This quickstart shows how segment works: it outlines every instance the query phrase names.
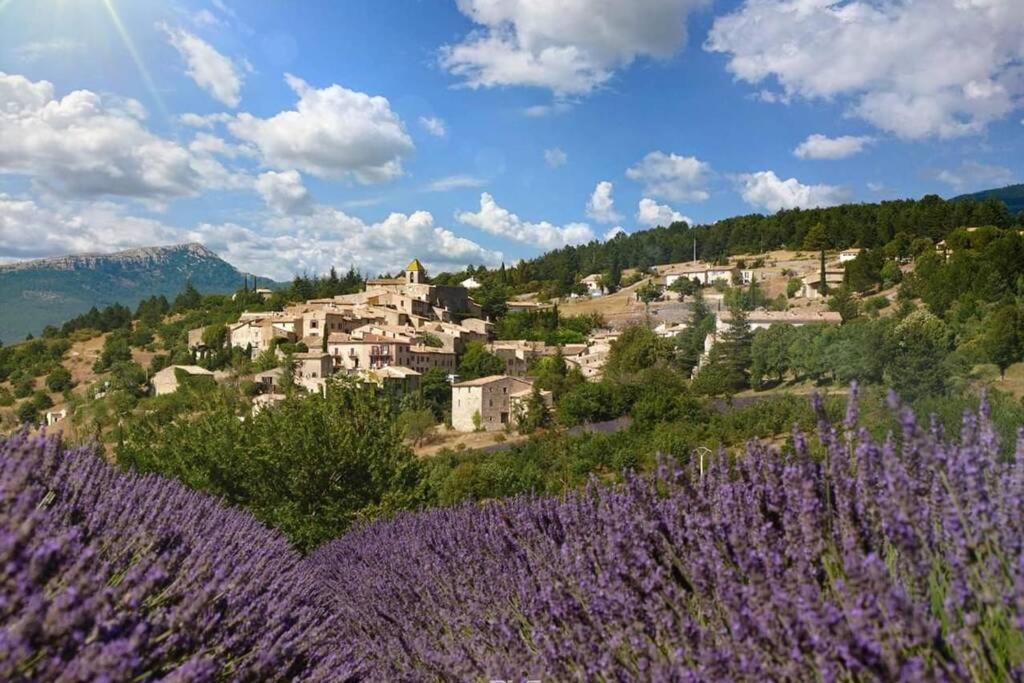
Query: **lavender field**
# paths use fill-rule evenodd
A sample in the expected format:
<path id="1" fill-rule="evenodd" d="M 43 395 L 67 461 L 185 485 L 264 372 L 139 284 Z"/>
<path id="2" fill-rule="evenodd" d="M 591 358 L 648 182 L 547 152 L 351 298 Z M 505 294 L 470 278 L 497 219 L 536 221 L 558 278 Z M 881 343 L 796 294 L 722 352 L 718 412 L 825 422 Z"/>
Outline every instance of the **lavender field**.
<path id="1" fill-rule="evenodd" d="M 367 525 L 301 559 L 281 539 L 245 516 L 168 481 L 119 473 L 88 452 L 63 451 L 53 440 L 14 438 L 3 445 L 0 475 L 2 515 L 0 619 L 0 679 L 131 679 L 490 680 L 1023 680 L 1024 670 L 1024 449 L 1005 457 L 985 414 L 966 415 L 958 442 L 899 407 L 902 431 L 879 444 L 858 428 L 855 402 L 844 424 L 821 423 L 816 436 L 796 434 L 790 455 L 752 443 L 741 457 L 718 457 L 678 469 L 668 459 L 654 478 L 629 478 L 622 487 L 591 487 L 560 499 L 522 499 L 418 513 Z"/>

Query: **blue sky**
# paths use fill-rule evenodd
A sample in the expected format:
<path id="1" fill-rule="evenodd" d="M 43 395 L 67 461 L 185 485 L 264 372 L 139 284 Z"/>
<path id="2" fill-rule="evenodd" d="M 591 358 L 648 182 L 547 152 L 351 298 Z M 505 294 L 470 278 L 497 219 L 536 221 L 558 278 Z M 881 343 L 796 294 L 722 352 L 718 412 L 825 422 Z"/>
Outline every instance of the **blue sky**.
<path id="1" fill-rule="evenodd" d="M 685 217 L 699 224 L 738 214 L 936 193 L 945 196 L 1021 181 L 1024 5 L 1016 0 L 585 0 L 415 0 L 271 3 L 224 0 L 170 3 L 136 0 L 0 0 L 0 260 L 200 240 L 240 267 L 277 278 L 354 264 L 370 274 L 399 268 L 414 255 L 435 269 L 513 261 L 556 247 Z"/>

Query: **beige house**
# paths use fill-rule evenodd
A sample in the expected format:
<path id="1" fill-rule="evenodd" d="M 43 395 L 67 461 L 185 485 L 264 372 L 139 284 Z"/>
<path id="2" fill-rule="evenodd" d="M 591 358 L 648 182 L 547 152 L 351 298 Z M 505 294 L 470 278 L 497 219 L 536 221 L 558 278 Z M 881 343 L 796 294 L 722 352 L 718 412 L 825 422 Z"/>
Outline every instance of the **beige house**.
<path id="1" fill-rule="evenodd" d="M 800 297 L 811 300 L 823 298 L 821 290 L 821 275 L 819 270 L 805 275 L 801 278 L 803 283 L 797 294 Z M 829 289 L 833 290 L 842 285 L 845 275 L 845 269 L 826 269 L 825 274 L 825 280 Z"/>
<path id="2" fill-rule="evenodd" d="M 326 381 L 333 373 L 333 366 L 331 357 L 328 353 L 318 352 L 297 353 L 293 356 L 294 366 L 294 376 L 295 384 L 304 388 L 311 392 L 318 392 L 323 390 Z"/>
<path id="3" fill-rule="evenodd" d="M 357 376 L 362 382 L 375 384 L 379 387 L 395 390 L 402 394 L 417 391 L 420 385 L 421 373 L 406 367 L 394 366 L 377 369 L 364 369 L 357 372 Z"/>
<path id="4" fill-rule="evenodd" d="M 390 366 L 408 366 L 412 341 L 405 339 L 398 339 L 372 334 L 364 334 L 358 338 L 347 334 L 335 333 L 328 336 L 327 352 L 331 357 L 336 368 L 347 370 L 375 369 Z"/>
<path id="5" fill-rule="evenodd" d="M 156 396 L 168 394 L 176 392 L 183 382 L 191 378 L 209 378 L 210 383 L 214 381 L 214 373 L 198 366 L 190 365 L 172 365 L 161 370 L 152 376 L 150 383 Z"/>
<path id="6" fill-rule="evenodd" d="M 518 402 L 528 397 L 532 390 L 532 382 L 525 379 L 503 375 L 494 375 L 452 385 L 452 424 L 454 429 L 464 432 L 471 432 L 477 429 L 476 421 L 479 420 L 479 428 L 485 431 L 496 431 L 515 424 L 515 408 Z"/>

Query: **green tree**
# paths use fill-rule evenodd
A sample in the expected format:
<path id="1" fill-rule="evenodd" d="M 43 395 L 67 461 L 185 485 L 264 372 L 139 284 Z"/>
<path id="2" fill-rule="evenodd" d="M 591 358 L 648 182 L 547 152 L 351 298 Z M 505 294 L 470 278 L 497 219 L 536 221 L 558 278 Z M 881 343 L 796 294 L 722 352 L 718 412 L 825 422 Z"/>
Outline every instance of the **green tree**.
<path id="1" fill-rule="evenodd" d="M 223 497 L 227 503 L 248 508 L 262 521 L 285 532 L 301 550 L 308 550 L 343 533 L 354 522 L 413 506 L 418 502 L 420 469 L 390 411 L 387 398 L 375 390 L 350 383 L 331 382 L 326 397 L 319 394 L 285 400 L 273 408 L 239 420 L 240 404 L 220 396 L 201 411 L 186 418 L 165 419 L 146 415 L 130 423 L 117 454 L 119 462 L 136 469 L 177 478 L 190 487 Z"/>
<path id="2" fill-rule="evenodd" d="M 398 426 L 404 438 L 411 441 L 417 447 L 436 425 L 433 413 L 430 408 L 410 408 L 399 413 L 397 420 Z"/>
<path id="3" fill-rule="evenodd" d="M 463 381 L 494 375 L 505 374 L 505 364 L 500 358 L 489 352 L 483 342 L 475 341 L 467 344 L 458 368 L 458 373 Z"/>
<path id="4" fill-rule="evenodd" d="M 649 279 L 645 284 L 639 287 L 636 291 L 636 295 L 638 300 L 643 302 L 645 307 L 645 312 L 649 314 L 650 303 L 656 300 L 660 297 L 660 293 L 656 285 Z"/>
<path id="5" fill-rule="evenodd" d="M 50 372 L 46 379 L 46 385 L 50 392 L 62 392 L 73 387 L 72 377 L 71 372 L 62 366 L 59 366 Z"/>
<path id="6" fill-rule="evenodd" d="M 659 336 L 647 327 L 642 325 L 631 325 L 623 330 L 617 339 L 612 343 L 604 374 L 611 379 L 625 380 L 631 375 L 645 369 L 661 364 L 667 364 L 673 359 L 674 351 L 672 342 Z"/>
<path id="7" fill-rule="evenodd" d="M 1004 304 L 995 309 L 988 317 L 982 339 L 982 343 L 987 359 L 998 367 L 1001 380 L 1005 378 L 1006 371 L 1009 366 L 1021 360 L 1024 355 L 1024 319 L 1018 306 L 1013 304 Z"/>
<path id="8" fill-rule="evenodd" d="M 524 400 L 517 403 L 515 407 L 515 421 L 517 430 L 522 434 L 531 434 L 539 429 L 549 426 L 551 422 L 551 414 L 548 406 L 544 399 L 539 387 L 534 384 L 528 397 Z"/>
<path id="9" fill-rule="evenodd" d="M 754 388 L 761 388 L 768 377 L 780 383 L 790 369 L 789 354 L 789 348 L 792 342 L 794 328 L 790 325 L 774 324 L 768 328 L 756 331 L 753 336 L 751 347 L 751 383 Z"/>
<path id="10" fill-rule="evenodd" d="M 731 389 L 738 391 L 749 386 L 749 372 L 752 361 L 751 352 L 753 337 L 746 312 L 737 308 L 730 311 L 731 315 L 725 330 L 720 333 L 718 341 L 714 346 L 710 355 L 710 362 L 722 367 L 726 381 Z"/>
<path id="11" fill-rule="evenodd" d="M 895 325 L 885 341 L 884 348 L 885 365 L 884 380 L 904 399 L 912 401 L 923 397 L 943 394 L 949 380 L 949 374 L 946 362 L 950 349 L 950 339 L 945 322 L 926 310 L 917 310 Z"/>
<path id="12" fill-rule="evenodd" d="M 844 323 L 855 319 L 860 313 L 859 305 L 848 287 L 844 285 L 834 290 L 833 296 L 829 298 L 828 303 L 829 310 L 835 312 L 839 313 Z"/>
<path id="13" fill-rule="evenodd" d="M 819 251 L 820 265 L 820 283 L 821 293 L 824 297 L 828 292 L 828 286 L 826 278 L 825 256 L 825 252 L 829 245 L 828 235 L 824 224 L 820 223 L 816 223 L 810 229 L 805 237 L 804 244 L 804 249 Z"/>

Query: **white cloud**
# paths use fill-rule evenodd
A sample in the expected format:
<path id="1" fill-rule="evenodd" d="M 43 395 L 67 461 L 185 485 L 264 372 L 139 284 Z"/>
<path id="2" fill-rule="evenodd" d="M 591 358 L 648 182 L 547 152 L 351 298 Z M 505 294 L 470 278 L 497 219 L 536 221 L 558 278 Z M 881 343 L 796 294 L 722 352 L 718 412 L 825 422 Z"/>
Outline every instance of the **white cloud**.
<path id="1" fill-rule="evenodd" d="M 796 157 L 805 159 L 832 160 L 844 159 L 860 153 L 868 145 L 874 142 L 874 138 L 870 136 L 843 136 L 832 138 L 819 134 L 812 134 L 795 148 L 793 153 Z"/>
<path id="2" fill-rule="evenodd" d="M 216 124 L 230 122 L 234 117 L 230 114 L 221 112 L 212 114 L 202 115 L 191 113 L 184 113 L 179 116 L 179 120 L 185 125 L 196 128 L 201 128 L 212 129 Z"/>
<path id="3" fill-rule="evenodd" d="M 671 201 L 682 202 L 704 201 L 709 198 L 706 185 L 711 169 L 710 165 L 693 157 L 688 157 L 656 151 L 648 154 L 638 163 L 626 171 L 626 177 L 643 184 L 645 194 Z"/>
<path id="4" fill-rule="evenodd" d="M 156 220 L 125 215 L 122 207 L 108 201 L 74 202 L 53 206 L 40 205 L 35 199 L 13 197 L 0 193 L 0 259 L 26 259 L 75 253 L 107 252 L 130 248 L 174 243 L 180 239 L 180 233 Z"/>
<path id="5" fill-rule="evenodd" d="M 481 187 L 487 184 L 486 180 L 481 178 L 469 175 L 454 175 L 437 179 L 425 186 L 424 190 L 430 192 L 445 192 L 453 189 Z"/>
<path id="6" fill-rule="evenodd" d="M 255 188 L 269 208 L 280 214 L 309 213 L 312 208 L 312 197 L 304 185 L 300 174 L 294 170 L 279 172 L 269 171 L 259 175 L 255 183 Z"/>
<path id="7" fill-rule="evenodd" d="M 595 239 L 595 234 L 586 223 L 571 223 L 564 226 L 557 226 L 545 221 L 535 223 L 524 221 L 515 214 L 499 206 L 490 194 L 485 192 L 480 195 L 480 212 L 458 212 L 456 218 L 459 222 L 478 228 L 488 233 L 501 236 L 542 249 L 553 249 L 572 244 L 585 243 Z"/>
<path id="8" fill-rule="evenodd" d="M 846 189 L 836 186 L 822 184 L 806 186 L 793 177 L 783 181 L 771 170 L 737 176 L 742 197 L 747 203 L 774 212 L 784 209 L 825 207 L 839 204 L 849 200 L 850 196 Z"/>
<path id="9" fill-rule="evenodd" d="M 948 185 L 957 192 L 969 192 L 1002 187 L 1013 184 L 1016 180 L 1016 174 L 1008 168 L 996 165 L 989 165 L 967 160 L 961 164 L 959 168 L 940 171 L 934 176 L 940 181 Z"/>
<path id="10" fill-rule="evenodd" d="M 250 223 L 199 224 L 191 228 L 180 228 L 157 220 L 126 214 L 124 207 L 107 201 L 62 203 L 54 206 L 43 205 L 34 200 L 0 194 L 0 262 L 78 253 L 105 253 L 136 247 L 165 245 L 199 241 L 240 269 L 286 281 L 299 272 L 324 273 L 332 266 L 352 265 L 369 274 L 395 270 L 417 256 L 432 270 L 458 270 L 470 263 L 496 266 L 504 260 L 501 252 L 488 249 L 437 224 L 431 214 L 420 210 L 409 215 L 394 213 L 377 223 L 367 223 L 329 206 L 313 205 L 308 213 L 258 217 Z"/>
<path id="11" fill-rule="evenodd" d="M 576 0 L 558 3 L 533 0 L 458 0 L 458 9 L 480 27 L 460 43 L 443 47 L 440 63 L 469 87 L 529 86 L 549 89 L 559 96 L 587 93 L 607 82 L 617 69 L 629 66 L 638 57 L 668 58 L 684 45 L 686 38 L 686 18 L 690 11 L 705 4 L 707 0 L 632 0 L 628 2 L 608 2 L 604 0 Z"/>
<path id="12" fill-rule="evenodd" d="M 293 168 L 321 178 L 338 178 L 350 175 L 362 183 L 383 182 L 402 175 L 402 158 L 411 153 L 414 146 L 401 120 L 392 110 L 386 98 L 349 90 L 337 84 L 321 89 L 313 88 L 300 78 L 287 74 L 286 81 L 299 98 L 296 109 L 282 112 L 268 119 L 261 119 L 246 113 L 240 114 L 228 124 L 229 130 L 237 137 L 252 143 L 259 149 L 265 165 L 284 170 Z"/>
<path id="13" fill-rule="evenodd" d="M 495 266 L 503 260 L 502 252 L 489 250 L 436 224 L 430 212 L 418 211 L 411 214 L 392 213 L 380 222 L 369 224 L 331 207 L 317 206 L 311 214 L 283 216 L 266 221 L 259 229 L 234 223 L 220 224 L 201 224 L 187 234 L 188 239 L 202 242 L 230 262 L 250 271 L 285 280 L 300 272 L 324 273 L 332 266 L 354 266 L 366 274 L 394 271 L 415 257 L 420 259 L 431 271 L 458 270 L 470 263 Z"/>
<path id="14" fill-rule="evenodd" d="M 694 222 L 690 218 L 676 211 L 669 206 L 659 204 L 651 198 L 643 198 L 639 201 L 636 216 L 637 223 L 642 226 L 649 227 L 659 226 L 666 227 L 674 223 L 684 221 L 692 226 Z"/>
<path id="15" fill-rule="evenodd" d="M 420 125 L 431 135 L 438 137 L 445 137 L 447 133 L 446 125 L 443 119 L 436 117 L 426 117 L 420 116 L 419 121 Z"/>
<path id="16" fill-rule="evenodd" d="M 197 85 L 221 103 L 233 108 L 238 106 L 241 99 L 240 94 L 243 78 L 238 67 L 228 58 L 220 53 L 209 44 L 191 33 L 182 29 L 162 25 L 170 43 L 186 61 L 187 66 L 186 73 Z"/>
<path id="17" fill-rule="evenodd" d="M 570 104 L 564 100 L 560 100 L 549 104 L 533 105 L 523 108 L 523 115 L 533 118 L 541 118 L 554 115 L 566 113 L 572 108 Z"/>
<path id="18" fill-rule="evenodd" d="M 568 156 L 562 149 L 555 147 L 556 148 L 544 149 L 544 158 L 547 165 L 552 168 L 557 168 L 566 164 L 568 160 Z"/>
<path id="19" fill-rule="evenodd" d="M 623 228 L 622 226 L 614 226 L 605 233 L 603 237 L 603 241 L 609 241 L 621 234 L 628 234 Z"/>
<path id="20" fill-rule="evenodd" d="M 83 42 L 62 38 L 57 38 L 50 40 L 29 42 L 10 49 L 9 51 L 14 60 L 26 64 L 34 63 L 46 58 L 57 57 L 66 57 L 82 50 L 85 46 Z"/>
<path id="21" fill-rule="evenodd" d="M 613 184 L 609 181 L 600 181 L 596 186 L 586 206 L 586 215 L 601 223 L 612 223 L 622 220 L 622 215 L 616 212 L 614 208 L 614 200 L 612 196 L 613 188 Z"/>
<path id="22" fill-rule="evenodd" d="M 213 165 L 197 158 L 181 145 L 154 135 L 144 127 L 145 109 L 135 100 L 104 98 L 88 90 L 73 91 L 60 99 L 55 98 L 53 85 L 46 81 L 33 82 L 23 77 L 0 72 L 0 173 L 27 175 L 49 190 L 64 194 L 85 196 L 118 195 L 157 201 L 196 194 L 209 184 Z"/>
<path id="23" fill-rule="evenodd" d="M 196 26 L 205 27 L 210 27 L 217 26 L 223 23 L 215 14 L 208 9 L 202 8 L 191 15 L 191 20 Z"/>
<path id="24" fill-rule="evenodd" d="M 849 112 L 903 138 L 950 137 L 974 133 L 1017 108 L 1024 93 L 1024 77 L 1020 65 L 1024 55 L 1024 3 L 1016 0 L 785 0 L 746 0 L 738 10 L 715 20 L 704 48 L 729 54 L 728 68 L 737 78 L 757 85 L 773 78 L 782 87 L 785 97 L 820 98 L 851 97 Z"/>

